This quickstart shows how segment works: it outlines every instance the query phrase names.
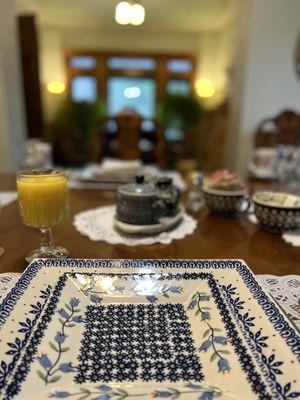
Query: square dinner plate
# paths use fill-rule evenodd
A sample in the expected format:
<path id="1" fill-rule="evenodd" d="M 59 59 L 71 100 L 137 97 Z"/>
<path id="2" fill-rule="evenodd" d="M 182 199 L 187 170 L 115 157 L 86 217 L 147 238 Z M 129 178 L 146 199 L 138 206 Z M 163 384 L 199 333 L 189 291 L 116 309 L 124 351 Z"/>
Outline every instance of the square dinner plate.
<path id="1" fill-rule="evenodd" d="M 294 399 L 300 397 L 300 337 L 273 301 L 258 284 L 248 267 L 241 260 L 49 260 L 39 259 L 30 265 L 0 306 L 0 392 L 2 400 L 62 398 L 96 400 L 150 399 L 154 398 L 185 399 Z"/>

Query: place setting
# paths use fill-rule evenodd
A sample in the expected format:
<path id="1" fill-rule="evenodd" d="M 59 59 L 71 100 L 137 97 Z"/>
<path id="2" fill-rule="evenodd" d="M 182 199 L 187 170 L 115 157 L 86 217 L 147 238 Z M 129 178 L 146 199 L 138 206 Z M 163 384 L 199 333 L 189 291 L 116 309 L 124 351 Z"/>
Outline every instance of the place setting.
<path id="1" fill-rule="evenodd" d="M 68 170 L 68 184 L 70 188 L 81 190 L 86 189 L 92 190 L 93 189 L 107 189 L 116 190 L 120 185 L 135 182 L 135 177 L 140 174 L 146 175 L 149 177 L 166 176 L 173 180 L 178 187 L 182 190 L 186 190 L 186 184 L 184 180 L 178 172 L 173 170 L 163 170 L 156 165 L 155 164 L 145 165 L 139 159 L 135 160 L 122 160 L 115 158 L 106 157 L 101 163 L 91 163 L 79 169 L 74 168 Z"/>
<path id="2" fill-rule="evenodd" d="M 298 397 L 299 377 L 298 370 L 300 338 L 297 324 L 275 300 L 277 294 L 274 288 L 269 293 L 261 286 L 247 265 L 240 260 L 146 259 L 68 259 L 68 250 L 53 244 L 51 228 L 63 221 L 68 211 L 68 190 L 66 174 L 60 171 L 47 169 L 41 170 L 21 171 L 17 177 L 18 198 L 21 216 L 25 224 L 41 230 L 41 247 L 25 255 L 29 265 L 1 299 L 0 308 L 1 341 L 0 392 L 3 399 L 73 398 L 100 399 L 138 398 L 227 399 L 271 399 L 279 397 L 294 398 Z M 110 217 L 115 230 L 129 237 L 146 236 L 174 230 L 184 219 L 184 209 L 180 199 L 180 192 L 169 177 L 158 177 L 156 181 L 148 181 L 144 175 L 138 175 L 135 182 L 119 186 L 117 202 Z M 226 181 L 238 199 L 229 201 L 230 212 L 225 198 L 227 218 L 232 215 L 233 208 L 245 195 L 236 176 L 217 173 L 203 182 L 214 182 L 214 188 L 203 188 L 204 196 L 217 196 L 216 180 L 223 190 Z M 92 219 L 102 218 L 92 209 Z M 9 278 L 3 277 L 2 283 L 9 283 Z M 235 209 L 244 211 L 244 205 Z M 206 204 L 211 208 L 210 198 Z"/>

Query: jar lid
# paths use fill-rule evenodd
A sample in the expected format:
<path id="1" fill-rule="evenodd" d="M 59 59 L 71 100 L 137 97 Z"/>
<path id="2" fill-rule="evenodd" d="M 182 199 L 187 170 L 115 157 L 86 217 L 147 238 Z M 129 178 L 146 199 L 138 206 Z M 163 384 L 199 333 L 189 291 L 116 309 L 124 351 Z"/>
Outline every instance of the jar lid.
<path id="1" fill-rule="evenodd" d="M 159 189 L 164 189 L 169 188 L 172 184 L 172 178 L 164 176 L 157 178 L 156 185 Z"/>
<path id="2" fill-rule="evenodd" d="M 120 186 L 118 190 L 119 193 L 124 195 L 135 196 L 147 197 L 154 196 L 158 195 L 158 190 L 153 184 L 145 182 L 145 180 L 143 176 L 137 176 L 136 179 L 136 183 L 131 183 Z"/>

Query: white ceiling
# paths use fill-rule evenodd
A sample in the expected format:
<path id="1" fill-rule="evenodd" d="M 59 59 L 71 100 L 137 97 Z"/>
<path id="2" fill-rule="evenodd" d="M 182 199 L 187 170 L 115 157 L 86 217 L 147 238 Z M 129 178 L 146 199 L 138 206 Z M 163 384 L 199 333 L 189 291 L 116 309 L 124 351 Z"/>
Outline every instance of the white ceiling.
<path id="1" fill-rule="evenodd" d="M 237 0 L 140 0 L 146 9 L 146 17 L 145 22 L 142 27 L 135 27 L 134 29 L 169 31 L 178 31 L 195 32 L 220 29 L 231 20 L 235 16 Z M 17 13 L 32 12 L 38 13 L 39 21 L 42 25 L 87 27 L 103 29 L 125 29 L 129 27 L 118 26 L 114 21 L 114 9 L 119 0 L 16 0 L 17 8 Z"/>

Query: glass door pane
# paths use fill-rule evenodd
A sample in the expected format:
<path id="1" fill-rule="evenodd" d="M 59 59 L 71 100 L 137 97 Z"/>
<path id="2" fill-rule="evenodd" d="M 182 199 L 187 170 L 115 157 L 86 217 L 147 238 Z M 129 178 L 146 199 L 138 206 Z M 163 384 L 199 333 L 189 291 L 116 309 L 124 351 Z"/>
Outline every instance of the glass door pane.
<path id="1" fill-rule="evenodd" d="M 131 108 L 138 112 L 144 118 L 155 118 L 156 92 L 156 83 L 154 79 L 148 78 L 139 78 L 114 76 L 109 78 L 107 83 L 108 103 L 108 113 L 112 116 L 116 114 L 124 108 Z"/>
<path id="2" fill-rule="evenodd" d="M 78 102 L 95 102 L 97 99 L 97 80 L 95 77 L 89 76 L 74 76 L 76 77 L 72 78 L 71 85 L 71 96 L 73 101 Z"/>
<path id="3" fill-rule="evenodd" d="M 186 80 L 180 79 L 170 79 L 167 84 L 167 93 L 170 94 L 177 94 L 188 95 L 191 93 L 191 89 L 190 82 Z"/>

